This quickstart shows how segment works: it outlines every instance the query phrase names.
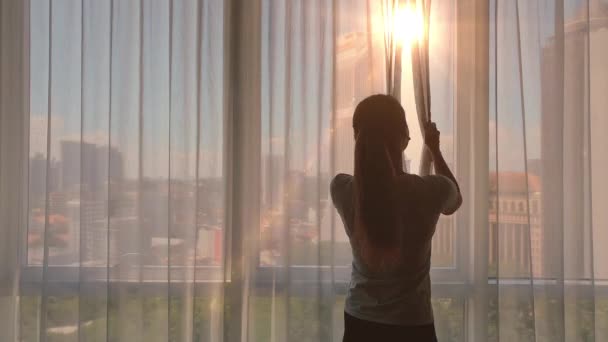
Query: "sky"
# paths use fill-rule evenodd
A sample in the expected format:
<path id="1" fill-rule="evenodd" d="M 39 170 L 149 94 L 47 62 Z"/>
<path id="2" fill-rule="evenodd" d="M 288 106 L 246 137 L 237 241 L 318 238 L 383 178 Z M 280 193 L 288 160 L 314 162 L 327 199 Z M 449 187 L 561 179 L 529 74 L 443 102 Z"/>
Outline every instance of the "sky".
<path id="1" fill-rule="evenodd" d="M 196 129 L 196 9 L 196 3 L 191 1 L 174 1 L 174 16 L 173 55 L 169 56 L 168 1 L 146 1 L 143 9 L 142 80 L 139 79 L 140 62 L 139 7 L 136 1 L 114 1 L 112 54 L 110 58 L 110 1 L 84 1 L 84 22 L 81 22 L 81 1 L 66 0 L 53 2 L 51 34 L 49 39 L 49 1 L 33 0 L 31 7 L 31 80 L 31 114 L 33 118 L 46 118 L 50 108 L 51 117 L 60 119 L 61 125 L 51 126 L 51 158 L 60 159 L 59 141 L 65 139 L 79 139 L 82 128 L 84 139 L 94 136 L 96 141 L 105 136 L 106 145 L 110 121 L 111 144 L 122 152 L 126 161 L 126 173 L 130 176 L 137 174 L 139 137 L 140 95 L 140 80 L 144 86 L 141 92 L 144 177 L 166 177 L 169 145 L 169 115 L 171 115 L 171 158 L 175 164 L 174 174 L 192 175 L 194 168 Z M 222 109 L 223 77 L 222 41 L 216 38 L 221 37 L 223 29 L 221 3 L 205 2 L 202 24 L 201 57 L 201 129 L 200 133 L 201 165 L 201 176 L 217 176 L 221 174 L 221 152 L 223 128 Z M 51 101 L 49 101 L 49 40 L 52 44 L 51 55 Z M 171 81 L 169 86 L 169 62 L 172 58 Z M 45 143 L 46 139 L 35 137 L 32 141 Z M 34 151 L 45 148 L 33 147 Z M 81 51 L 82 39 L 85 47 Z M 83 38 L 81 27 L 85 28 Z M 110 76 L 110 62 L 113 70 Z"/>
<path id="2" fill-rule="evenodd" d="M 124 153 L 127 175 L 137 175 L 139 139 L 143 144 L 143 176 L 167 177 L 170 145 L 174 177 L 189 177 L 193 175 L 196 146 L 196 2 L 174 0 L 173 37 L 169 39 L 169 2 L 161 0 L 145 1 L 143 11 L 142 75 L 140 79 L 139 3 L 135 1 L 114 1 L 112 53 L 110 57 L 110 9 L 108 1 L 68 0 L 53 1 L 51 35 L 49 39 L 49 0 L 31 0 L 31 75 L 31 114 L 33 118 L 45 118 L 50 110 L 55 122 L 51 128 L 51 158 L 60 158 L 59 140 L 80 139 L 81 130 L 85 140 L 106 140 L 110 120 L 111 144 Z M 322 34 L 321 26 L 331 33 L 331 18 L 315 16 L 321 9 L 309 5 L 306 23 L 302 22 L 302 9 L 294 5 L 292 15 L 292 35 L 291 102 L 292 117 L 289 146 L 293 165 L 307 167 L 309 159 L 316 159 L 316 138 L 320 126 L 322 141 L 329 141 L 330 76 L 331 37 Z M 200 104 L 201 108 L 201 176 L 220 176 L 222 171 L 223 120 L 222 116 L 223 78 L 223 30 L 221 2 L 206 2 L 202 17 L 202 55 Z M 498 133 L 494 126 L 494 98 L 491 90 L 491 133 L 499 136 L 502 168 L 519 170 L 523 168 L 522 121 L 514 2 L 501 1 L 498 40 L 499 65 L 498 70 Z M 521 18 L 525 111 L 529 159 L 540 157 L 540 49 L 552 34 L 553 0 L 520 1 Z M 274 152 L 284 149 L 285 85 L 284 6 L 279 4 L 270 12 L 269 2 L 265 2 L 263 25 L 263 87 L 264 151 L 268 152 L 268 141 L 275 141 Z M 454 79 L 449 66 L 453 53 L 438 43 L 431 48 L 439 58 L 431 61 L 437 68 L 446 67 L 444 74 L 432 72 L 434 114 L 447 139 L 453 134 L 452 105 Z M 352 6 L 340 6 L 340 34 L 364 29 L 365 5 L 361 0 Z M 587 3 L 582 0 L 565 0 L 566 21 Z M 439 8 L 434 1 L 436 24 L 454 21 L 448 8 Z M 407 83 L 404 87 L 404 104 L 410 118 L 414 110 L 410 88 Z M 44 130 L 37 129 L 32 143 L 45 144 Z M 490 52 L 490 85 L 495 84 L 493 48 Z M 268 119 L 272 110 L 274 137 L 269 140 Z M 421 143 L 419 136 L 409 149 L 420 151 Z M 50 57 L 52 74 L 49 78 L 49 41 L 53 43 Z M 276 51 L 270 55 L 267 50 L 272 39 Z M 328 150 L 325 148 L 322 164 L 326 167 Z M 140 81 L 144 85 L 140 110 Z M 84 27 L 84 50 L 81 50 L 82 27 Z M 139 115 L 144 118 L 140 137 Z M 491 15 L 491 34 L 493 38 L 494 19 Z M 48 101 L 50 79 L 52 101 Z M 446 34 L 451 30 L 444 28 L 437 31 Z M 300 29 L 307 24 L 306 35 Z M 319 46 L 304 50 L 304 46 Z M 85 16 L 81 17 L 83 2 Z M 271 19 L 274 30 L 269 29 Z"/>

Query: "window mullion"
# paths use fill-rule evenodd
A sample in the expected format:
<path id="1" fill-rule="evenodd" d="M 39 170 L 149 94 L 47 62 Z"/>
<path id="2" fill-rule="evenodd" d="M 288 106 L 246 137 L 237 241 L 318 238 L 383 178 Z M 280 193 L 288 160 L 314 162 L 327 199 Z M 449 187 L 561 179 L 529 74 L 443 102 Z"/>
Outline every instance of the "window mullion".
<path id="1" fill-rule="evenodd" d="M 247 340 L 247 318 L 250 281 L 255 270 L 257 247 L 260 206 L 261 124 L 261 0 L 231 0 L 226 2 L 225 33 L 225 48 L 228 62 L 224 71 L 227 80 L 225 93 L 226 123 L 225 146 L 226 152 L 226 236 L 225 247 L 224 337 L 224 341 L 236 341 Z"/>
<path id="2" fill-rule="evenodd" d="M 465 308 L 465 333 L 467 341 L 487 341 L 488 303 L 488 209 L 489 119 L 489 3 L 483 0 L 465 0 L 457 2 L 456 15 L 457 30 L 456 47 L 457 62 L 456 83 L 456 172 L 463 191 L 464 203 L 457 217 L 458 240 L 464 244 L 459 246 L 458 261 L 472 290 L 467 298 Z"/>
<path id="3" fill-rule="evenodd" d="M 0 290 L 3 298 L 0 307 L 0 336 L 5 340 L 16 340 L 19 334 L 19 328 L 17 323 L 20 264 L 24 259 L 24 251 L 22 247 L 26 240 L 27 228 L 27 194 L 28 180 L 29 105 L 29 1 L 9 0 L 1 0 L 0 5 L 0 219 Z"/>

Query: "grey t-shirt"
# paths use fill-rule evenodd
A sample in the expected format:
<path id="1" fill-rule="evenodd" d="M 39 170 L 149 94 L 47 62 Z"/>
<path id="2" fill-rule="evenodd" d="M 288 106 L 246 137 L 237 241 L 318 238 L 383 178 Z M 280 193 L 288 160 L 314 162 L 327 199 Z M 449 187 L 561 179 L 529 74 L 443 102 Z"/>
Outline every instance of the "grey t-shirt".
<path id="1" fill-rule="evenodd" d="M 379 323 L 402 325 L 420 325 L 433 323 L 433 316 L 431 302 L 430 278 L 431 240 L 440 214 L 453 212 L 458 205 L 458 191 L 454 182 L 444 176 L 434 175 L 422 177 L 410 174 L 398 175 L 395 185 L 404 210 L 401 213 L 404 224 L 403 228 L 406 232 L 401 252 L 403 259 L 393 271 L 380 273 L 368 270 L 360 258 L 358 252 L 353 248 L 353 259 L 351 277 L 344 310 L 349 314 L 358 318 Z M 342 219 L 347 235 L 352 239 L 354 223 L 353 175 L 339 174 L 331 181 L 330 190 L 333 203 Z"/>

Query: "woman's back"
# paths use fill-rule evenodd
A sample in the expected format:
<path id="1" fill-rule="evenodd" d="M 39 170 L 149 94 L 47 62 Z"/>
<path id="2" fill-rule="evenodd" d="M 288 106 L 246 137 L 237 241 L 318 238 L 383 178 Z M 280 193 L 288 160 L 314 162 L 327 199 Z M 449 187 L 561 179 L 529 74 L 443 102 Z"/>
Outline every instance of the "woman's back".
<path id="1" fill-rule="evenodd" d="M 400 258 L 389 270 L 378 270 L 367 265 L 363 260 L 357 246 L 353 241 L 355 221 L 354 177 L 350 175 L 338 174 L 331 183 L 331 193 L 333 202 L 343 220 L 344 226 L 353 246 L 353 261 L 351 279 L 344 310 L 353 317 L 380 323 L 406 325 L 419 325 L 433 323 L 432 310 L 430 306 L 430 270 L 431 240 L 440 212 L 448 212 L 458 205 L 458 191 L 456 185 L 444 176 L 430 176 L 420 177 L 416 175 L 404 174 L 397 176 L 394 181 L 397 206 L 403 232 L 400 247 Z"/>

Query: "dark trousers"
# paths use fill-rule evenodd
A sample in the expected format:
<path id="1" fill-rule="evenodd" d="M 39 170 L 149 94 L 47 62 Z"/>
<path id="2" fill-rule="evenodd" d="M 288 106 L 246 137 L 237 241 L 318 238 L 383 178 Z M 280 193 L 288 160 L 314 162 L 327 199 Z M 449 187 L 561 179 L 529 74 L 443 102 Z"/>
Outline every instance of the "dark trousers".
<path id="1" fill-rule="evenodd" d="M 405 341 L 420 342 L 437 342 L 434 324 L 430 324 L 417 326 L 404 326 L 378 323 L 365 320 L 359 319 L 350 315 L 345 312 L 344 317 L 345 328 L 343 342 L 357 342 L 361 341 L 384 342 L 401 342 Z"/>

